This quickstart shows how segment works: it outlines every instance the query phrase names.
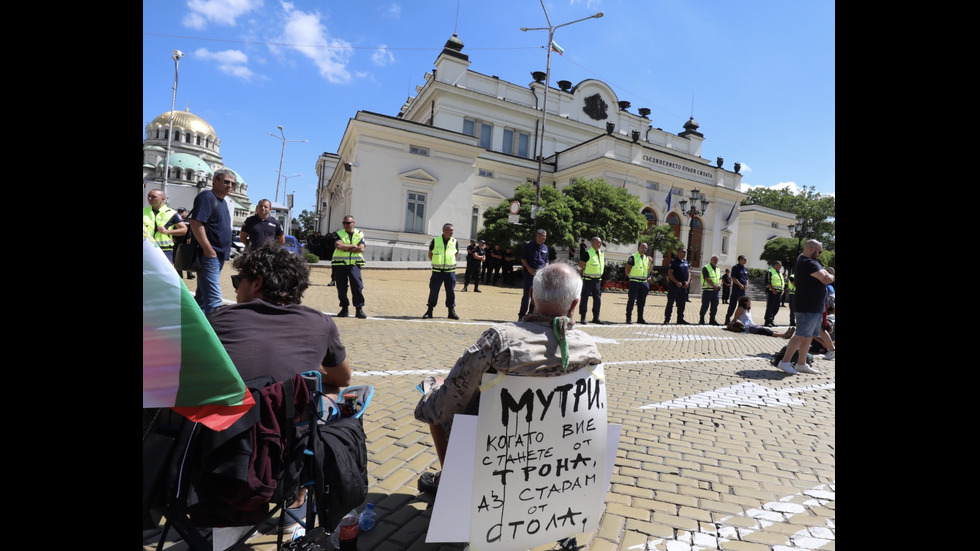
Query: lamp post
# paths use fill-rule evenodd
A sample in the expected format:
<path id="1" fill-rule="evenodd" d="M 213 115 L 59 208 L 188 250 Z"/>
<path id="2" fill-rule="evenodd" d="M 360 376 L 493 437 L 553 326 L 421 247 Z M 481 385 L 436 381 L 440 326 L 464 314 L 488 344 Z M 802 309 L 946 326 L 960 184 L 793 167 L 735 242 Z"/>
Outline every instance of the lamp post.
<path id="1" fill-rule="evenodd" d="M 703 215 L 706 211 L 709 201 L 702 197 L 698 189 L 693 189 L 690 193 L 691 208 L 687 209 L 688 199 L 682 199 L 679 203 L 682 214 L 690 218 L 688 245 L 687 254 L 689 262 L 693 265 L 694 258 L 693 255 L 693 222 L 695 217 Z M 697 201 L 700 201 L 700 209 L 697 208 Z M 700 258 L 697 263 L 700 265 Z"/>
<path id="2" fill-rule="evenodd" d="M 797 258 L 801 252 L 801 242 L 803 238 L 809 238 L 812 231 L 812 222 L 806 218 L 804 214 L 797 215 L 797 224 L 791 224 L 787 226 L 791 235 L 796 237 L 798 241 L 797 254 Z M 795 263 L 792 267 L 793 271 L 795 271 Z"/>
<path id="3" fill-rule="evenodd" d="M 164 175 L 162 186 L 162 191 L 166 196 L 169 173 L 169 162 L 171 153 L 171 149 L 173 130 L 173 126 L 175 118 L 175 102 L 178 83 L 178 73 L 179 59 L 184 56 L 184 52 L 174 49 L 171 57 L 174 61 L 175 65 L 175 70 L 171 109 L 170 113 L 168 137 L 167 138 L 167 146 L 165 154 Z"/>
<path id="4" fill-rule="evenodd" d="M 535 220 L 540 199 L 543 164 L 543 154 L 547 107 L 548 91 L 550 87 L 550 78 L 551 56 L 553 40 L 555 31 L 559 28 L 590 19 L 597 19 L 603 17 L 603 12 L 598 12 L 590 16 L 561 24 L 556 26 L 552 26 L 543 0 L 540 0 L 542 8 L 544 12 L 548 27 L 531 28 L 522 27 L 519 29 L 523 32 L 539 30 L 548 30 L 548 41 L 546 45 L 547 54 L 546 75 L 546 80 L 542 103 L 542 117 L 540 137 L 538 141 L 539 148 L 538 155 L 538 163 L 536 187 L 536 199 L 531 211 L 531 217 Z"/>
<path id="5" fill-rule="evenodd" d="M 288 202 L 288 197 L 287 193 L 288 185 L 288 179 L 295 177 L 302 176 L 302 174 L 295 174 L 287 176 L 282 176 L 283 181 L 283 188 L 284 198 L 286 203 L 287 209 L 287 224 L 285 224 L 285 235 L 291 235 L 290 231 L 291 221 L 291 206 Z"/>
<path id="6" fill-rule="evenodd" d="M 286 142 L 299 142 L 304 143 L 309 141 L 305 139 L 301 140 L 288 140 L 285 138 L 282 125 L 278 125 L 277 127 L 280 133 L 280 137 L 270 132 L 266 133 L 277 139 L 280 139 L 282 143 L 282 147 L 277 179 L 276 193 L 273 201 L 278 202 L 281 176 L 281 172 L 283 161 Z"/>

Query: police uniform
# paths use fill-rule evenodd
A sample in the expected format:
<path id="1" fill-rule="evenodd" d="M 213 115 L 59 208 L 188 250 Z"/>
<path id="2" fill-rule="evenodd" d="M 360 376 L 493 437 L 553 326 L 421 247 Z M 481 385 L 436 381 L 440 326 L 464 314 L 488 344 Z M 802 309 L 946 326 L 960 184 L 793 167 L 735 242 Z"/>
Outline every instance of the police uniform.
<path id="1" fill-rule="evenodd" d="M 593 248 L 589 248 L 582 255 L 581 259 L 585 264 L 582 271 L 583 285 L 579 308 L 581 322 L 584 324 L 590 296 L 594 299 L 592 310 L 592 323 L 600 323 L 601 297 L 601 280 L 605 264 L 604 253 Z"/>
<path id="2" fill-rule="evenodd" d="M 643 255 L 637 250 L 627 261 L 629 284 L 627 307 L 626 308 L 626 323 L 632 323 L 632 313 L 635 302 L 637 312 L 637 319 L 638 323 L 645 324 L 644 314 L 645 302 L 649 292 L 650 257 Z"/>
<path id="3" fill-rule="evenodd" d="M 710 265 L 710 263 L 702 268 L 702 302 L 700 310 L 699 323 L 703 325 L 705 322 L 705 314 L 708 313 L 710 306 L 710 325 L 718 325 L 716 318 L 718 308 L 719 294 L 720 276 L 717 266 Z"/>
<path id="4" fill-rule="evenodd" d="M 446 295 L 446 305 L 450 312 L 450 317 L 454 317 L 455 297 L 454 287 L 456 282 L 456 264 L 458 251 L 456 239 L 451 237 L 447 239 L 440 235 L 433 238 L 428 249 L 432 252 L 431 262 L 432 268 L 429 285 L 430 290 L 427 303 L 428 307 L 427 317 L 431 317 L 431 312 L 438 302 L 440 287 L 445 287 Z M 458 319 L 457 315 L 454 319 Z"/>
<path id="5" fill-rule="evenodd" d="M 338 316 L 347 317 L 347 309 L 351 302 L 347 295 L 348 287 L 350 287 L 354 307 L 360 309 L 364 307 L 365 301 L 363 294 L 363 283 L 361 275 L 361 268 L 364 264 L 362 253 L 346 251 L 335 249 L 331 259 L 333 278 L 336 284 L 341 311 Z M 360 230 L 354 229 L 353 234 L 345 229 L 340 229 L 336 234 L 339 241 L 347 245 L 359 245 L 364 243 L 364 236 Z"/>
<path id="6" fill-rule="evenodd" d="M 765 276 L 765 280 L 767 291 L 767 304 L 764 321 L 766 326 L 773 326 L 775 317 L 780 309 L 781 301 L 784 285 L 784 281 L 780 272 L 771 266 Z"/>

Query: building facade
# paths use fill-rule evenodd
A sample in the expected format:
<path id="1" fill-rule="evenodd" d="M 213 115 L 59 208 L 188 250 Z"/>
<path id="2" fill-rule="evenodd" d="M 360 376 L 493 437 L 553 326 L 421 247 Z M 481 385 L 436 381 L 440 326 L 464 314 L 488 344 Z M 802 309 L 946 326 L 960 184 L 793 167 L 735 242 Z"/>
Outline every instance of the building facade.
<path id="1" fill-rule="evenodd" d="M 704 138 L 692 117 L 676 135 L 653 126 L 648 108 L 631 113 L 629 102 L 620 100 L 610 86 L 592 78 L 575 84 L 561 80 L 547 91 L 547 117 L 543 139 L 541 130 L 546 74 L 536 71 L 524 86 L 473 71 L 460 39 L 453 34 L 435 61 L 435 67 L 394 117 L 360 110 L 349 122 L 336 153 L 323 153 L 318 162 L 317 229 L 324 233 L 337 230 L 344 215 L 353 214 L 372 246 L 365 253 L 367 260 L 425 260 L 428 241 L 448 222 L 455 224 L 457 240 L 464 243 L 482 227 L 484 211 L 513 196 L 516 186 L 537 180 L 539 147 L 543 152 L 541 185 L 562 189 L 579 178 L 603 178 L 609 185 L 625 187 L 645 205 L 643 211 L 650 224 L 672 224 L 676 235 L 697 253 L 691 257 L 696 267 L 716 253 L 722 264 L 734 264 L 738 254 L 747 254 L 751 265 L 762 264 L 754 250 L 760 234 L 754 230 L 740 231 L 739 203 L 743 198 L 738 162 L 730 171 L 719 157 L 713 163 L 701 157 Z M 691 218 L 680 212 L 680 203 L 695 191 L 710 204 L 704 215 Z M 621 261 L 635 250 L 635 244 L 611 245 L 606 258 Z M 766 213 L 779 228 L 771 228 L 776 236 L 789 236 L 785 221 L 792 217 Z M 533 228 L 515 228 L 516 233 L 533 233 Z M 669 261 L 657 254 L 656 263 Z M 554 244 L 562 252 L 567 244 Z M 668 209 L 667 194 L 673 195 Z"/>

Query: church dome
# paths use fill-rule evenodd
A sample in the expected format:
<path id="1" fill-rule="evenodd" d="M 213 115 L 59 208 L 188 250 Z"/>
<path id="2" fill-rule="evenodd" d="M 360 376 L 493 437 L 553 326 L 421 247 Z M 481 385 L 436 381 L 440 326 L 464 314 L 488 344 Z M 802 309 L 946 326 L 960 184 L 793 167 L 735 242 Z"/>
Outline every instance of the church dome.
<path id="1" fill-rule="evenodd" d="M 174 111 L 174 127 L 203 136 L 210 136 L 216 140 L 217 136 L 215 131 L 211 125 L 203 119 L 187 111 L 182 112 Z M 147 126 L 147 130 L 154 128 L 169 128 L 171 112 L 166 112 L 153 119 Z"/>
<path id="2" fill-rule="evenodd" d="M 198 173 L 209 174 L 211 173 L 211 167 L 198 157 L 184 153 L 175 153 L 170 156 L 170 167 L 180 167 L 186 170 L 191 170 Z M 158 166 L 163 166 L 163 160 L 161 160 Z"/>

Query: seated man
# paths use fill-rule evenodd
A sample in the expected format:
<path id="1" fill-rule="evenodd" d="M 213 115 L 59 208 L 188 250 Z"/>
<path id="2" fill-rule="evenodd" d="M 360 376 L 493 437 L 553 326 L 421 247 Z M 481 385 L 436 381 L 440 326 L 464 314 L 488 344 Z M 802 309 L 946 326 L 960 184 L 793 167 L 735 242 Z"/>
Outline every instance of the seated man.
<path id="1" fill-rule="evenodd" d="M 232 262 L 238 273 L 231 276 L 236 292 L 237 304 L 221 306 L 213 311 L 208 319 L 244 381 L 268 375 L 277 382 L 287 380 L 299 373 L 316 370 L 320 372 L 324 393 L 335 400 L 342 389 L 350 384 L 351 370 L 345 347 L 340 340 L 338 328 L 330 317 L 318 311 L 300 304 L 303 294 L 309 285 L 310 268 L 303 257 L 291 253 L 276 243 L 269 243 L 257 248 L 248 248 Z M 305 488 L 290 508 L 295 510 L 303 506 L 305 499 Z"/>
<path id="2" fill-rule="evenodd" d="M 574 266 L 563 262 L 549 264 L 535 272 L 530 298 L 534 305 L 534 312 L 524 317 L 522 321 L 496 325 L 484 332 L 477 342 L 466 349 L 443 382 L 428 376 L 423 384 L 424 395 L 416 406 L 415 418 L 429 424 L 440 465 L 444 464 L 454 414 L 478 414 L 480 384 L 485 373 L 501 373 L 518 376 L 551 376 L 563 374 L 601 363 L 601 357 L 592 338 L 587 334 L 574 328 L 573 317 L 580 299 L 582 280 Z M 419 480 L 419 491 L 434 493 L 438 490 L 439 473 L 425 472 Z"/>

